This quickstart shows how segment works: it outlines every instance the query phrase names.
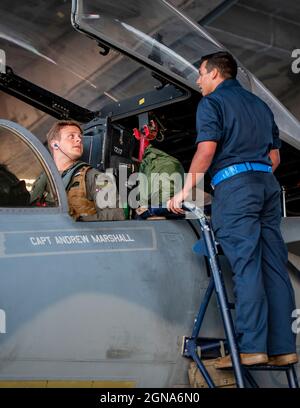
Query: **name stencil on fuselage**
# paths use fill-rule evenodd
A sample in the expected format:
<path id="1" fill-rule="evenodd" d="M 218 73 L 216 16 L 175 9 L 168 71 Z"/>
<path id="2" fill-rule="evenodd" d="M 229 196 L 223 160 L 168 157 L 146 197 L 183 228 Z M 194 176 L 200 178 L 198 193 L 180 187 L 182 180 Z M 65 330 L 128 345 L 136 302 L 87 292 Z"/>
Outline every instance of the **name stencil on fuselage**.
<path id="1" fill-rule="evenodd" d="M 157 246 L 154 229 L 150 227 L 121 229 L 114 228 L 110 229 L 96 230 L 86 230 L 80 231 L 76 230 L 62 231 L 55 230 L 37 231 L 23 231 L 5 232 L 0 235 L 0 257 L 4 258 L 8 257 L 35 256 L 73 253 L 96 252 L 130 251 L 147 250 L 155 250 Z"/>

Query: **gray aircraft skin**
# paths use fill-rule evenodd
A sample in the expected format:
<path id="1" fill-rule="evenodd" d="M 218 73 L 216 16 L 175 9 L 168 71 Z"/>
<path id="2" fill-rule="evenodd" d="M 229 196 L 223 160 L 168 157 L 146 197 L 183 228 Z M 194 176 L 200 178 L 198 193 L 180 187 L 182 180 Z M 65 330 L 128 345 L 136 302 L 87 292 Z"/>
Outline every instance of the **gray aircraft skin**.
<path id="1" fill-rule="evenodd" d="M 75 386 L 168 387 L 188 385 L 187 372 L 189 361 L 181 356 L 182 338 L 191 334 L 193 322 L 209 280 L 204 259 L 191 251 L 197 239 L 197 222 L 185 220 L 135 220 L 92 222 L 75 222 L 68 214 L 67 198 L 61 177 L 48 151 L 36 136 L 18 124 L 2 119 L 0 123 L 0 162 L 6 160 L 10 169 L 21 179 L 28 179 L 44 170 L 50 184 L 55 204 L 50 207 L 0 207 L 0 386 Z M 197 62 L 203 54 L 224 48 L 204 30 L 165 1 L 155 1 L 153 8 L 160 15 L 184 27 L 195 49 L 182 54 L 157 38 L 146 18 L 149 6 L 146 1 L 118 1 L 118 8 L 106 7 L 107 1 L 92 1 L 74 0 L 72 6 L 72 23 L 74 28 L 90 38 L 126 54 L 159 76 L 161 88 L 156 90 L 157 97 L 153 103 L 141 103 L 141 96 L 137 95 L 135 107 L 126 112 L 119 102 L 98 112 L 98 117 L 105 118 L 109 111 L 112 123 L 132 124 L 142 112 L 155 112 L 158 117 L 164 109 L 176 108 L 177 103 L 188 104 L 196 95 L 199 101 L 201 96 L 195 84 L 197 76 Z M 300 124 L 252 74 L 240 65 L 239 78 L 243 85 L 264 99 L 272 109 L 279 127 L 281 139 L 295 148 L 300 150 Z M 298 308 L 300 296 L 299 273 L 300 261 L 300 217 L 284 217 L 282 223 L 282 231 L 289 250 L 289 266 Z M 201 335 L 205 337 L 224 337 L 223 329 L 215 301 L 209 307 Z M 284 375 L 276 372 L 257 375 L 261 385 L 283 387 L 287 385 Z M 121 13 L 129 4 L 131 13 L 145 18 L 145 31 L 133 24 L 131 14 Z M 182 94 L 174 101 L 172 96 L 165 97 L 168 87 L 181 90 Z M 229 287 L 231 279 L 225 260 L 221 260 Z M 156 57 L 150 56 L 155 48 Z"/>

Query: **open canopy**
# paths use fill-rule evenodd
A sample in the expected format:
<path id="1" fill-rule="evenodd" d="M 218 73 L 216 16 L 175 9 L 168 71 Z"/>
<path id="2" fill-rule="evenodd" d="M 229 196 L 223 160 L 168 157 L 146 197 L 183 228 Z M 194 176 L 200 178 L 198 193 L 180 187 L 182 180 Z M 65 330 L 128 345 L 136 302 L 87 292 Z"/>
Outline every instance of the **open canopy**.
<path id="1" fill-rule="evenodd" d="M 167 77 L 192 89 L 197 90 L 196 82 L 200 59 L 203 55 L 224 49 L 225 48 L 200 26 L 184 15 L 164 0 L 120 0 L 114 3 L 107 0 L 73 0 L 72 23 L 77 29 L 108 46 L 128 55 L 154 70 L 163 74 Z M 300 149 L 300 123 L 258 80 L 239 63 L 238 78 L 242 85 L 263 99 L 273 111 L 280 130 L 282 139 L 295 147 Z"/>

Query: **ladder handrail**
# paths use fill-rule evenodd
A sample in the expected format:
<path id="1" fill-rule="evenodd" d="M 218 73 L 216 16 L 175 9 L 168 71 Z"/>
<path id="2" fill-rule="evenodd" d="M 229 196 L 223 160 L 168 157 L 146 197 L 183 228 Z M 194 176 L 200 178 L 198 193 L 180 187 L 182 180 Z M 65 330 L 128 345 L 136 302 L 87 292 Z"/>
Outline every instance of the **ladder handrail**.
<path id="1" fill-rule="evenodd" d="M 183 202 L 182 208 L 191 212 L 196 216 L 199 221 L 207 251 L 210 266 L 217 294 L 217 299 L 220 307 L 221 313 L 230 351 L 232 362 L 238 388 L 243 388 L 245 387 L 239 352 L 233 326 L 232 316 L 230 312 L 226 293 L 218 260 L 218 253 L 212 229 L 209 222 L 202 209 L 189 202 Z"/>

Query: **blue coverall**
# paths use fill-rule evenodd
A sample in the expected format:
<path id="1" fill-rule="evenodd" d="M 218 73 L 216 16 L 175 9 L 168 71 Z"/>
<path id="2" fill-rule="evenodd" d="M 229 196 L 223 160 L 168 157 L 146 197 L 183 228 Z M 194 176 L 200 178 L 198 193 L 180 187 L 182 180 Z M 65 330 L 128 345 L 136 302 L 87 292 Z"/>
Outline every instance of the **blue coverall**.
<path id="1" fill-rule="evenodd" d="M 280 231 L 281 212 L 280 197 L 280 186 L 273 174 L 256 171 L 248 171 L 229 178 L 216 185 L 212 205 L 212 224 L 215 235 L 230 263 L 233 273 L 236 314 L 235 326 L 241 353 L 265 353 L 272 355 L 294 353 L 296 349 L 296 336 L 292 331 L 292 312 L 295 308 L 294 292 L 287 271 L 287 250 Z M 218 142 L 216 152 L 209 170 L 212 176 L 222 169 L 234 164 L 246 162 L 257 162 L 270 165 L 271 161 L 268 155 L 271 149 L 280 149 L 279 132 L 270 109 L 261 99 L 246 90 L 234 79 L 226 79 L 210 94 L 202 98 L 197 109 L 197 142 L 208 141 Z"/>

